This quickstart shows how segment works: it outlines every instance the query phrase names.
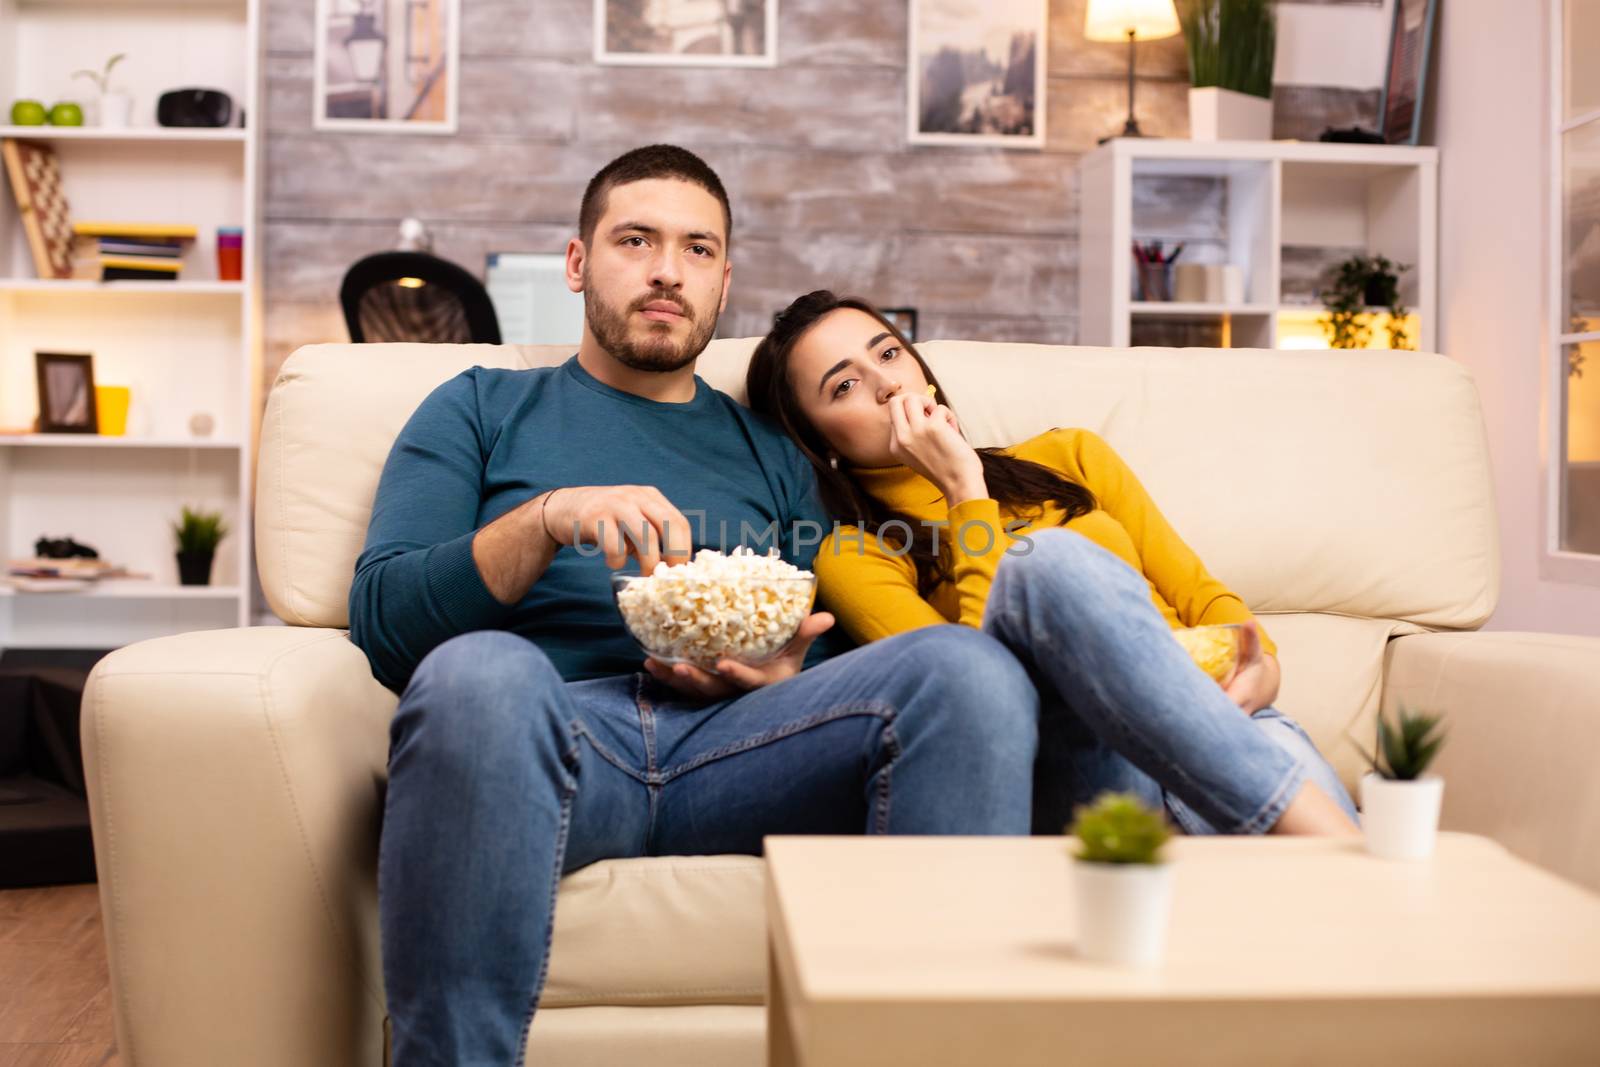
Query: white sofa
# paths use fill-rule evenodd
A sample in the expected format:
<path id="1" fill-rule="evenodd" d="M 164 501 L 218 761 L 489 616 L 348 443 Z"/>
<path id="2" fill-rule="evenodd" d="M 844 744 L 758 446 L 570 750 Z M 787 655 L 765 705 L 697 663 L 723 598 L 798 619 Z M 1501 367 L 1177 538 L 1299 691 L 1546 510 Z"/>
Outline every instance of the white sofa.
<path id="1" fill-rule="evenodd" d="M 89 679 L 82 722 L 121 1057 L 131 1067 L 379 1065 L 385 1042 L 374 872 L 393 694 L 376 682 L 346 633 L 346 594 L 381 468 L 396 432 L 431 388 L 468 366 L 529 367 L 562 361 L 568 350 L 510 346 L 328 345 L 303 348 L 284 365 L 269 399 L 262 431 L 256 513 L 260 573 L 270 604 L 288 626 L 201 632 L 137 644 L 108 656 Z M 1346 731 L 1367 740 L 1377 709 L 1403 701 L 1449 714 L 1445 825 L 1487 834 L 1563 875 L 1600 887 L 1600 774 L 1600 639 L 1473 632 L 1496 605 L 1497 529 L 1483 426 L 1473 382 L 1457 364 L 1436 355 L 1185 350 L 1110 350 L 936 341 L 923 347 L 979 445 L 1012 442 L 1057 424 L 1093 427 L 1119 449 L 1211 569 L 1265 616 L 1285 666 L 1281 706 L 1300 719 L 1350 782 L 1361 766 Z M 570 875 L 561 886 L 549 983 L 530 1038 L 529 1061 L 542 1067 L 649 1062 L 658 1067 L 753 1067 L 763 1061 L 764 946 L 761 861 L 743 856 L 606 861 Z M 738 395 L 751 340 L 717 341 L 700 361 L 704 378 Z M 604 447 L 600 428 L 573 448 Z"/>

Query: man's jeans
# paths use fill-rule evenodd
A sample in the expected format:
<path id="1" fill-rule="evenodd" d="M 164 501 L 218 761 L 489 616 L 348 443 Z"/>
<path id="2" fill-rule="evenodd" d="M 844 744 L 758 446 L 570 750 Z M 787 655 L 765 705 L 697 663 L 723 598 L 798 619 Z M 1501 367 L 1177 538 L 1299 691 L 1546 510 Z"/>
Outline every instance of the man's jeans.
<path id="1" fill-rule="evenodd" d="M 994 639 L 968 627 L 940 626 L 899 635 L 833 659 L 779 684 L 712 705 L 686 702 L 645 674 L 566 684 L 535 644 L 507 632 L 475 632 L 447 641 L 423 659 L 402 698 L 392 726 L 388 787 L 380 854 L 380 925 L 395 1067 L 517 1065 L 545 977 L 556 888 L 561 874 L 605 858 L 760 852 L 765 834 L 1027 834 L 1037 734 L 1038 692 L 1021 664 Z"/>
<path id="2" fill-rule="evenodd" d="M 1306 780 L 1315 782 L 1355 820 L 1357 811 L 1336 775 L 1301 728 L 1275 708 L 1264 708 L 1247 718 L 1218 685 L 1193 664 L 1154 605 L 1147 580 L 1118 557 L 1071 530 L 1049 530 L 1031 535 L 1032 552 L 1004 557 L 987 601 L 984 629 L 1010 648 L 1032 673 L 1040 689 L 1039 758 L 1035 781 L 1033 826 L 1037 833 L 1061 833 L 1075 808 L 1107 789 L 1136 793 L 1153 805 L 1164 804 L 1178 826 L 1187 833 L 1260 833 L 1272 828 Z"/>

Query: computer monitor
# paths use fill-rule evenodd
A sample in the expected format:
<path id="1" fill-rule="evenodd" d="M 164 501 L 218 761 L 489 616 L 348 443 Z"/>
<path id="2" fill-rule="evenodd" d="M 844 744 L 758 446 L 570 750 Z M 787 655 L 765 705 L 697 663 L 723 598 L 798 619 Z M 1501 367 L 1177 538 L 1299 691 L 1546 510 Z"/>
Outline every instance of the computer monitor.
<path id="1" fill-rule="evenodd" d="M 494 305 L 504 343 L 577 345 L 581 341 L 584 319 L 583 295 L 568 290 L 565 277 L 565 256 L 561 254 L 492 252 L 487 255 L 486 288 Z"/>

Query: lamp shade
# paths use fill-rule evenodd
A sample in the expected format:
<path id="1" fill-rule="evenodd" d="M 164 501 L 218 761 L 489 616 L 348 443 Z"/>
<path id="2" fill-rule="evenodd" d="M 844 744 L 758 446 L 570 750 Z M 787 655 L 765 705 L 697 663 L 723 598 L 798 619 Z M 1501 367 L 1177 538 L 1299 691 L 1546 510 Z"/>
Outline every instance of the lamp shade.
<path id="1" fill-rule="evenodd" d="M 1091 41 L 1124 42 L 1133 34 L 1136 40 L 1149 40 L 1170 37 L 1180 32 L 1180 24 L 1172 0 L 1088 0 L 1084 37 Z"/>

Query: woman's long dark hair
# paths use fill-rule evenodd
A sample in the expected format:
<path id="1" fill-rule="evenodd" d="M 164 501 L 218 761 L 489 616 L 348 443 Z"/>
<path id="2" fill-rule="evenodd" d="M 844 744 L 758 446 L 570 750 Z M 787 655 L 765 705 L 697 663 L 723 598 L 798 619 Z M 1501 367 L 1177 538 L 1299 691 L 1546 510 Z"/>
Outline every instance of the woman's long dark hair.
<path id="1" fill-rule="evenodd" d="M 904 548 L 917 567 L 919 593 L 925 596 L 948 575 L 934 544 L 934 530 L 874 499 L 845 470 L 833 468 L 828 459 L 830 446 L 802 410 L 788 374 L 791 355 L 798 340 L 829 312 L 849 308 L 872 316 L 918 364 L 929 383 L 935 385 L 935 400 L 950 407 L 949 401 L 923 358 L 897 327 L 869 302 L 854 298 L 841 298 L 824 289 L 803 295 L 774 317 L 773 328 L 757 347 L 748 368 L 746 383 L 750 408 L 776 421 L 791 437 L 816 470 L 822 502 L 836 521 L 853 523 L 897 550 Z M 1066 511 L 1063 523 L 1096 509 L 1093 493 L 1049 467 L 1009 455 L 998 448 L 978 448 L 978 453 L 989 492 L 1001 505 L 1021 515 L 1040 515 L 1045 504 L 1053 501 Z M 902 531 L 912 530 L 908 547 Z M 898 524 L 883 531 L 886 523 Z"/>

